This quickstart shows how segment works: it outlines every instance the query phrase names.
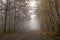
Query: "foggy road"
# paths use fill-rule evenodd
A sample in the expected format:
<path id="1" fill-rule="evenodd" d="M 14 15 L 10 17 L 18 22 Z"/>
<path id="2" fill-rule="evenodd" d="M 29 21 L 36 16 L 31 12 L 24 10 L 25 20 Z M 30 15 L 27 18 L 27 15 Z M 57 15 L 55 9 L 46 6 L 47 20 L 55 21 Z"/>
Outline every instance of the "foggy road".
<path id="1" fill-rule="evenodd" d="M 40 28 L 41 26 L 40 26 L 40 22 L 39 22 L 40 20 L 36 19 L 36 18 L 30 20 L 32 20 L 26 21 L 23 23 L 24 24 L 22 30 L 20 32 L 13 33 L 5 35 L 1 38 L 1 40 L 60 40 L 60 37 L 55 38 L 55 37 L 47 36 L 47 35 L 43 35 L 43 33 L 41 34 L 39 32 L 42 31 L 40 30 L 41 28 Z M 24 23 L 25 23 L 25 24 Z M 19 29 L 18 29 L 19 30 Z"/>

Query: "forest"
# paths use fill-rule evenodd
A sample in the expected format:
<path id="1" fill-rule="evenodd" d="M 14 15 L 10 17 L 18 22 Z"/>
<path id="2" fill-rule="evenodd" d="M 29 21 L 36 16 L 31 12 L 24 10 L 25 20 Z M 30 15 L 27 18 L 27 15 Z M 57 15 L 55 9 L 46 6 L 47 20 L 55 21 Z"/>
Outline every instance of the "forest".
<path id="1" fill-rule="evenodd" d="M 14 32 L 27 31 L 31 31 L 36 29 L 37 30 L 39 30 L 39 32 L 43 32 L 44 34 L 44 32 L 48 34 L 60 35 L 60 0 L 0 0 L 0 35 L 6 33 Z M 34 19 L 32 18 L 37 17 Z M 37 20 L 38 20 L 38 21 L 37 22 Z M 38 27 L 39 28 L 37 28 L 37 27 Z"/>

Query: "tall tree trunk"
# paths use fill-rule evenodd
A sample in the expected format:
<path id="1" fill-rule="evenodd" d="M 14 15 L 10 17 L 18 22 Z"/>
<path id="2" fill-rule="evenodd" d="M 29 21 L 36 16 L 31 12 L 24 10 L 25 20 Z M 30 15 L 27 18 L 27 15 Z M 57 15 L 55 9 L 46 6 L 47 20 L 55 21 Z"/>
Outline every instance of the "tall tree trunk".
<path id="1" fill-rule="evenodd" d="M 49 13 L 48 13 L 50 24 L 51 30 L 55 32 L 54 26 L 53 23 L 54 25 L 54 21 L 53 17 L 54 19 L 53 12 L 53 7 L 52 0 L 49 0 Z"/>
<path id="2" fill-rule="evenodd" d="M 60 19 L 59 21 L 60 17 L 58 10 L 58 0 L 55 0 L 55 9 L 57 13 L 57 20 L 58 18 L 57 22 L 58 28 L 58 33 L 60 33 Z"/>
<path id="3" fill-rule="evenodd" d="M 9 18 L 9 33 L 10 31 L 10 26 L 11 28 L 10 22 L 11 24 L 10 20 L 10 16 L 11 18 L 10 13 L 10 4 L 8 6 Z M 8 1 L 10 2 L 10 0 Z"/>
<path id="4" fill-rule="evenodd" d="M 16 31 L 16 9 L 15 7 L 14 14 L 15 12 L 14 17 L 14 31 Z M 15 6 L 15 3 L 14 4 Z"/>
<path id="5" fill-rule="evenodd" d="M 8 9 L 8 0 L 7 1 L 6 5 L 5 16 L 4 27 L 4 32 L 6 32 L 6 28 L 7 20 L 7 15 L 8 11 L 7 13 Z"/>

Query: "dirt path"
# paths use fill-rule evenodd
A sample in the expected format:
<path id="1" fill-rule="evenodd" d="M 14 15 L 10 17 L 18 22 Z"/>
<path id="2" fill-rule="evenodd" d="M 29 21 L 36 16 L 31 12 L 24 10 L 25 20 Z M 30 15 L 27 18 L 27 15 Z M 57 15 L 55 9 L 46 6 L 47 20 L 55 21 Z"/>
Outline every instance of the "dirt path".
<path id="1" fill-rule="evenodd" d="M 55 38 L 52 38 L 48 36 L 42 35 L 41 34 L 39 35 L 40 34 L 37 35 L 33 33 L 29 33 L 25 32 L 27 33 L 23 32 L 21 33 L 14 33 L 8 34 L 1 38 L 0 40 L 55 40 Z"/>

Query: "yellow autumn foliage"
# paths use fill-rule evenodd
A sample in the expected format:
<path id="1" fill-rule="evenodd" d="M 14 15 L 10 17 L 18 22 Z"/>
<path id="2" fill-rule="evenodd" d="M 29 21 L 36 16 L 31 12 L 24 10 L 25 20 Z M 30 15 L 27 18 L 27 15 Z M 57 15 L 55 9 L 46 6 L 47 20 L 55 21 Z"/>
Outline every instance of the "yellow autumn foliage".
<path id="1" fill-rule="evenodd" d="M 48 18 L 47 16 L 44 20 L 44 22 L 46 22 L 47 24 L 48 20 Z"/>

